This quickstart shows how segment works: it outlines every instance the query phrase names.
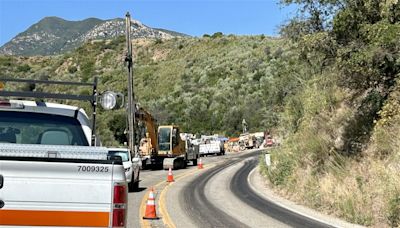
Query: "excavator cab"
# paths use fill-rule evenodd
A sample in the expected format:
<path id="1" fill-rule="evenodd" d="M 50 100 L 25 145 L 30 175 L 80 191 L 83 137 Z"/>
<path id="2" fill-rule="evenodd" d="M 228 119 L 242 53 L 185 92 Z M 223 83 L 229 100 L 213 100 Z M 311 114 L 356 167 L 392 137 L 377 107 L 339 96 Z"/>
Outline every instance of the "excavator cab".
<path id="1" fill-rule="evenodd" d="M 163 155 L 167 157 L 171 157 L 175 156 L 180 155 L 185 152 L 181 148 L 183 144 L 182 140 L 180 139 L 180 135 L 179 128 L 175 126 L 160 126 L 158 130 L 159 155 Z"/>
<path id="2" fill-rule="evenodd" d="M 182 169 L 186 164 L 184 159 L 185 157 L 185 143 L 181 140 L 179 127 L 171 125 L 169 126 L 159 126 L 158 131 L 158 138 L 159 156 L 164 157 L 163 163 L 163 167 L 166 168 L 170 167 L 173 168 L 181 167 Z"/>
<path id="3" fill-rule="evenodd" d="M 158 132 L 158 137 L 159 151 L 164 153 L 168 153 L 171 149 L 171 144 L 172 138 L 171 131 L 171 127 L 166 127 L 162 126 L 164 127 L 159 127 Z"/>

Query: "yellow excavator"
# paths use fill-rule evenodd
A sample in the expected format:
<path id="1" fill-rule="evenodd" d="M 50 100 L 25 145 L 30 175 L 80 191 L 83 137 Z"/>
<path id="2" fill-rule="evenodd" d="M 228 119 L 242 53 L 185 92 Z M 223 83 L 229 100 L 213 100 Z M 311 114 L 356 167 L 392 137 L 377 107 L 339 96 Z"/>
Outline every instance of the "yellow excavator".
<path id="1" fill-rule="evenodd" d="M 185 135 L 180 133 L 179 127 L 175 125 L 169 125 L 159 126 L 156 132 L 156 121 L 151 114 L 142 108 L 139 108 L 135 114 L 136 119 L 145 123 L 147 130 L 146 137 L 141 139 L 139 150 L 142 158 L 142 163 L 144 167 L 151 165 L 152 166 L 157 166 L 162 164 L 163 168 L 166 169 L 173 168 L 171 169 L 185 168 L 187 164 L 191 161 L 193 165 L 197 165 L 197 160 L 199 156 L 199 148 L 191 143 L 189 139 L 185 137 Z"/>

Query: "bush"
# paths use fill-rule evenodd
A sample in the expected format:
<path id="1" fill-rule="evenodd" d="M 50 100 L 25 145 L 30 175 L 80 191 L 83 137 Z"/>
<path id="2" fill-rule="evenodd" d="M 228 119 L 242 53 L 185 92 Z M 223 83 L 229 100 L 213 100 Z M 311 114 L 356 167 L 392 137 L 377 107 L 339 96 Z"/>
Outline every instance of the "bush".
<path id="1" fill-rule="evenodd" d="M 399 227 L 400 225 L 400 192 L 396 192 L 391 198 L 389 201 L 388 206 L 387 218 L 389 222 L 389 224 L 393 227 Z"/>
<path id="2" fill-rule="evenodd" d="M 212 38 L 220 38 L 224 36 L 222 32 L 218 32 L 214 33 L 211 37 Z"/>
<path id="3" fill-rule="evenodd" d="M 24 65 L 20 65 L 17 67 L 17 71 L 20 72 L 26 72 L 30 71 L 31 67 L 27 64 L 22 64 Z"/>
<path id="4" fill-rule="evenodd" d="M 159 38 L 158 37 L 155 41 L 155 44 L 162 44 L 163 42 L 163 40 Z"/>
<path id="5" fill-rule="evenodd" d="M 68 68 L 68 72 L 72 74 L 76 72 L 78 70 L 76 66 L 69 66 Z"/>
<path id="6" fill-rule="evenodd" d="M 291 175 L 292 175 L 295 167 L 295 160 L 291 154 L 283 152 L 284 151 L 275 151 L 271 153 L 271 166 L 269 169 L 268 176 L 270 180 L 274 185 L 278 186 L 283 185 L 283 186 L 287 184 Z"/>

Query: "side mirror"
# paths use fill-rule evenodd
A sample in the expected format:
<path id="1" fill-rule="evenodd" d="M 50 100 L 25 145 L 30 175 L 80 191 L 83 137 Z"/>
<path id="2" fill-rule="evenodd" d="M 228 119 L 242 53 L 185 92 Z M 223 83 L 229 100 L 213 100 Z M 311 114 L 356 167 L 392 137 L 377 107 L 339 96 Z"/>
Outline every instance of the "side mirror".
<path id="1" fill-rule="evenodd" d="M 132 163 L 135 164 L 137 164 L 140 168 L 142 165 L 142 163 L 141 158 L 137 157 L 136 157 L 132 159 Z"/>

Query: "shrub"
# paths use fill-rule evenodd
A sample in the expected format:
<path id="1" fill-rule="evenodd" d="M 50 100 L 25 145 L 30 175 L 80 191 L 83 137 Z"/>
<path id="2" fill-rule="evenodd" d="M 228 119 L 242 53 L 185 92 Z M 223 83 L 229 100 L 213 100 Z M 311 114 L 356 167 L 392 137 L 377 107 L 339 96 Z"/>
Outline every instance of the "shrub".
<path id="1" fill-rule="evenodd" d="M 392 227 L 396 227 L 400 226 L 400 193 L 398 190 L 391 198 L 389 201 L 388 206 L 387 218 L 389 222 L 389 223 Z"/>
<path id="2" fill-rule="evenodd" d="M 24 65 L 20 65 L 17 67 L 17 71 L 20 72 L 26 72 L 30 71 L 31 67 L 27 64 L 22 64 Z"/>
<path id="3" fill-rule="evenodd" d="M 268 171 L 268 176 L 270 180 L 273 184 L 277 186 L 281 185 L 285 185 L 288 181 L 289 178 L 292 174 L 294 170 L 295 166 L 295 160 L 291 154 L 283 152 L 284 151 L 274 151 L 271 155 L 271 166 Z"/>
<path id="4" fill-rule="evenodd" d="M 159 38 L 158 37 L 155 41 L 155 44 L 162 44 L 163 42 L 163 40 Z"/>
<path id="5" fill-rule="evenodd" d="M 210 37 L 213 38 L 218 38 L 223 37 L 223 33 L 221 32 L 217 32 L 215 33 Z"/>
<path id="6" fill-rule="evenodd" d="M 68 68 L 68 72 L 72 74 L 76 72 L 77 71 L 77 67 L 75 66 L 69 66 Z"/>

